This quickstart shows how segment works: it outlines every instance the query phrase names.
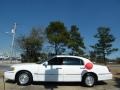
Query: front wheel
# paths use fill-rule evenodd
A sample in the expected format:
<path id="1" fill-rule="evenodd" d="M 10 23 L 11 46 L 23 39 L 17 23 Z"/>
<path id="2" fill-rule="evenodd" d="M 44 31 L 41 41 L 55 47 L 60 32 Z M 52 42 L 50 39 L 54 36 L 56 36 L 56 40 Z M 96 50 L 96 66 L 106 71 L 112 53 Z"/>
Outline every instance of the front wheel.
<path id="1" fill-rule="evenodd" d="M 24 72 L 20 72 L 17 76 L 16 80 L 18 85 L 29 85 L 32 81 L 32 75 L 28 72 L 26 71 L 22 71 Z"/>
<path id="2" fill-rule="evenodd" d="M 85 76 L 83 80 L 83 82 L 86 86 L 90 87 L 94 86 L 95 82 L 95 77 L 93 75 L 89 74 Z"/>

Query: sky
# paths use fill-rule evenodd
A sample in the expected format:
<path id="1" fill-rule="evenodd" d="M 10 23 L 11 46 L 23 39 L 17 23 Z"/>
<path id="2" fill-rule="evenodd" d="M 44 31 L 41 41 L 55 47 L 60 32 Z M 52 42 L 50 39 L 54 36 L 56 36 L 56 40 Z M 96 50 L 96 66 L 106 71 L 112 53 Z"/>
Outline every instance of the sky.
<path id="1" fill-rule="evenodd" d="M 17 23 L 16 36 L 25 35 L 29 33 L 33 26 L 34 27 L 45 27 L 52 21 L 59 21 L 64 22 L 65 25 L 69 30 L 71 25 L 77 25 L 81 34 L 81 35 L 84 39 L 86 50 L 87 51 L 91 50 L 90 45 L 94 45 L 96 43 L 96 39 L 93 37 L 97 32 L 97 28 L 101 26 L 105 26 L 110 28 L 111 29 L 111 33 L 116 37 L 116 41 L 113 43 L 113 47 L 119 48 L 120 46 L 120 0 L 0 0 L 0 54 L 3 53 L 10 52 L 11 42 L 12 41 L 11 30 L 15 22 Z M 118 51 L 109 56 L 112 58 L 120 57 L 120 51 Z"/>

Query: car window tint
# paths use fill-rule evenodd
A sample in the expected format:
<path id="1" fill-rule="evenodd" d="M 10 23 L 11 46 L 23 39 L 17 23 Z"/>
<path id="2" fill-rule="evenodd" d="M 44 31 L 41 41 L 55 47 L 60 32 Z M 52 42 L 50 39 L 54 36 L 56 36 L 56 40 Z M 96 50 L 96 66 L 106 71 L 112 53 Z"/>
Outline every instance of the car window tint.
<path id="1" fill-rule="evenodd" d="M 64 58 L 63 63 L 65 65 L 83 65 L 83 60 L 75 58 Z"/>
<path id="2" fill-rule="evenodd" d="M 48 65 L 62 65 L 63 61 L 63 58 L 54 58 L 48 61 Z"/>

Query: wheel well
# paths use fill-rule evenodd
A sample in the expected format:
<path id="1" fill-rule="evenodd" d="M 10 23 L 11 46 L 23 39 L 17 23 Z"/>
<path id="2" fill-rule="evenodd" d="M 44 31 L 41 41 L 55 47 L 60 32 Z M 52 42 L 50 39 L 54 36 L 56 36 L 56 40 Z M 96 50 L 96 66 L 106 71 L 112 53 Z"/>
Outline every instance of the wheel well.
<path id="1" fill-rule="evenodd" d="M 97 74 L 96 74 L 92 72 L 86 72 L 82 77 L 82 82 L 87 75 L 91 75 L 94 76 L 96 82 L 98 79 L 98 78 Z"/>
<path id="2" fill-rule="evenodd" d="M 15 76 L 15 82 L 16 80 L 18 75 L 23 72 L 27 72 L 32 76 L 32 80 L 33 78 L 32 73 L 30 71 L 24 70 L 20 70 L 22 71 L 18 71 Z"/>

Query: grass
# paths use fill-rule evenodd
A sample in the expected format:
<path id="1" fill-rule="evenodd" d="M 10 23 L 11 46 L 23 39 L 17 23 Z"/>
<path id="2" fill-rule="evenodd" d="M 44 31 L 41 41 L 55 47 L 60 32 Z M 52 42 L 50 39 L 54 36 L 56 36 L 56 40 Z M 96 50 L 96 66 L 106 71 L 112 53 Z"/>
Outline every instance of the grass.
<path id="1" fill-rule="evenodd" d="M 4 72 L 0 71 L 0 77 L 3 77 L 3 73 Z"/>
<path id="2" fill-rule="evenodd" d="M 109 66 L 110 69 L 113 75 L 113 77 L 117 77 L 120 78 L 120 68 L 118 67 L 113 67 Z"/>

